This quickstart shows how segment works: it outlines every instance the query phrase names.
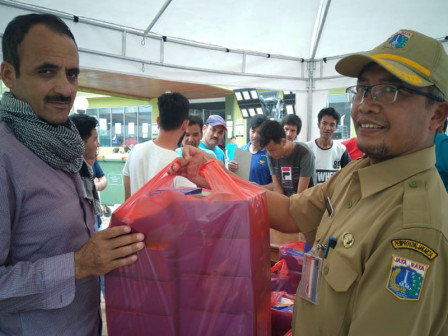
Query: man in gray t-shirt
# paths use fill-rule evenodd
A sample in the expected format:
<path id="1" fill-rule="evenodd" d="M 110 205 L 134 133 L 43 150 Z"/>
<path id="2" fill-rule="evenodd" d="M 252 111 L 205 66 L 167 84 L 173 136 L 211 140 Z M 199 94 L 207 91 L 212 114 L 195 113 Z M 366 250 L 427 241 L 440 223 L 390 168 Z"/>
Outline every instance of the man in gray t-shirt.
<path id="1" fill-rule="evenodd" d="M 310 186 L 311 178 L 315 170 L 313 156 L 309 149 L 304 145 L 287 140 L 285 132 L 282 126 L 276 121 L 267 121 L 260 127 L 260 145 L 268 151 L 269 156 L 268 160 L 269 166 L 273 180 L 273 191 L 279 192 L 288 196 L 301 192 Z"/>

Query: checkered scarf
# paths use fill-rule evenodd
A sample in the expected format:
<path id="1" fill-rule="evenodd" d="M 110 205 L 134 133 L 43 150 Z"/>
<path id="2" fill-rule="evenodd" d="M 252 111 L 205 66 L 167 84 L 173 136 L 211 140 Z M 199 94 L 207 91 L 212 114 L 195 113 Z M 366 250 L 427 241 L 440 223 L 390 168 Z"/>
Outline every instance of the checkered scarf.
<path id="1" fill-rule="evenodd" d="M 95 214 L 101 214 L 101 208 L 98 195 L 94 185 L 92 168 L 83 160 L 84 146 L 76 127 L 69 118 L 63 125 L 52 125 L 38 118 L 29 104 L 15 98 L 12 93 L 6 91 L 3 95 L 0 107 L 0 119 L 7 123 L 13 131 L 17 139 L 22 143 L 42 160 L 54 169 L 58 169 L 65 170 L 73 174 L 80 173 L 83 184 L 84 197 L 90 200 Z"/>

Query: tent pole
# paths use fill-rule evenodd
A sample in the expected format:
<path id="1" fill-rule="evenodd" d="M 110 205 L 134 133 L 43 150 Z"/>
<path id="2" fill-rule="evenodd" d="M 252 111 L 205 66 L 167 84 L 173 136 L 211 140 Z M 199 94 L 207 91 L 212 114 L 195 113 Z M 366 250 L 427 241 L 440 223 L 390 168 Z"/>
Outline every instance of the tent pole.
<path id="1" fill-rule="evenodd" d="M 144 32 L 144 36 L 146 36 L 148 34 L 159 19 L 160 17 L 166 9 L 171 2 L 173 0 L 167 0 L 163 6 L 162 7 Z"/>
<path id="2" fill-rule="evenodd" d="M 308 77 L 307 80 L 306 84 L 308 93 L 307 94 L 307 128 L 306 141 L 312 140 L 311 139 L 311 128 L 313 124 L 312 117 L 313 95 L 314 81 L 314 77 L 313 73 L 315 69 L 315 62 L 307 62 Z"/>
<path id="3" fill-rule="evenodd" d="M 331 1 L 332 0 L 321 0 L 319 9 L 318 14 L 316 18 L 315 24 L 312 37 L 311 46 L 310 50 L 311 60 L 314 60 L 319 43 L 323 28 L 326 21 L 327 16 L 329 9 Z"/>

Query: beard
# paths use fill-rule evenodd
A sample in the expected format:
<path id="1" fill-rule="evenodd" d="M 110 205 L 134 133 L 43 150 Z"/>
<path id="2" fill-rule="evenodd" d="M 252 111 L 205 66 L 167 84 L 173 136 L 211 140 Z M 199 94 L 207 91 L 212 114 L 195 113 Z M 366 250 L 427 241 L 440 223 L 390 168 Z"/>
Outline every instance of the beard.
<path id="1" fill-rule="evenodd" d="M 382 161 L 389 159 L 393 157 L 390 153 L 390 149 L 386 143 L 380 143 L 382 144 L 368 146 L 358 142 L 358 148 L 366 155 L 371 159 L 372 159 L 377 162 Z"/>

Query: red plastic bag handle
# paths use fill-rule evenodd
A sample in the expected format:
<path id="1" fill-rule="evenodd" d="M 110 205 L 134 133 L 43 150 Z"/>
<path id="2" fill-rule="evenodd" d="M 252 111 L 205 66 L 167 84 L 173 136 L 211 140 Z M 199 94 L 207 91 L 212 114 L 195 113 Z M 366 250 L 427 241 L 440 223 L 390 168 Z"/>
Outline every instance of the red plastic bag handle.
<path id="1" fill-rule="evenodd" d="M 148 194 L 159 189 L 163 186 L 171 184 L 176 176 L 175 175 L 167 174 L 168 169 L 169 170 L 173 163 L 170 163 L 155 175 L 143 186 L 129 198 L 127 203 L 131 203 L 142 194 Z M 179 160 L 173 162 L 175 162 L 179 163 Z"/>
<path id="2" fill-rule="evenodd" d="M 238 194 L 242 199 L 246 199 L 247 197 L 241 190 L 233 178 L 226 172 L 220 166 L 215 159 L 206 163 L 199 168 L 199 174 L 204 176 L 212 191 L 218 192 L 225 192 L 234 194 Z"/>
<path id="3" fill-rule="evenodd" d="M 275 265 L 271 267 L 271 275 L 274 274 L 278 275 L 280 278 L 284 278 L 288 277 L 288 269 L 287 264 L 285 259 L 281 259 L 283 260 L 278 261 Z"/>
<path id="4" fill-rule="evenodd" d="M 244 191 L 250 192 L 248 190 L 259 189 L 248 182 L 238 178 L 230 176 L 215 160 L 213 160 L 206 163 L 199 168 L 199 174 L 205 177 L 206 180 L 209 185 L 212 192 L 220 192 L 229 193 L 235 195 L 241 199 L 247 199 L 248 195 Z M 154 191 L 161 189 L 162 186 L 166 186 L 171 184 L 176 175 L 166 174 L 173 164 L 172 161 L 154 176 L 143 186 L 128 199 L 127 203 L 129 204 L 133 203 L 136 198 L 143 194 L 149 194 Z M 176 163 L 180 164 L 179 160 L 175 160 Z"/>

